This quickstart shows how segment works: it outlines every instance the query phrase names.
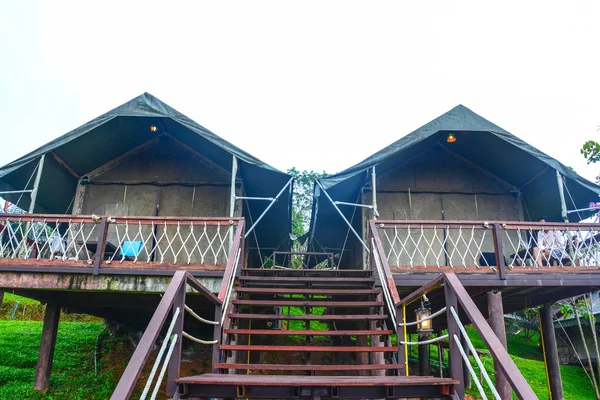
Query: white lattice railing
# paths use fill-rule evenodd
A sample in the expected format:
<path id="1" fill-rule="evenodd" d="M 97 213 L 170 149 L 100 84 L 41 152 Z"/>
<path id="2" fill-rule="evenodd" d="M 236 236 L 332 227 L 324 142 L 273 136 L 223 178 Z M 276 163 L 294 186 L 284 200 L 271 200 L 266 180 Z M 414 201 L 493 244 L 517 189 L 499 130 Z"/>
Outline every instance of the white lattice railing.
<path id="1" fill-rule="evenodd" d="M 491 222 L 457 221 L 376 221 L 377 233 L 376 240 L 380 240 L 384 255 L 391 266 L 403 269 L 432 269 L 446 267 L 453 269 L 482 269 L 496 271 L 502 263 L 510 270 L 522 267 L 575 267 L 598 268 L 600 264 L 600 224 L 577 224 L 492 221 Z"/>
<path id="2" fill-rule="evenodd" d="M 22 214 L 0 214 L 0 259 L 25 260 L 30 263 L 40 260 L 60 260 L 93 265 L 97 258 L 105 265 L 121 263 L 160 264 L 168 266 L 172 264 L 183 265 L 195 264 L 226 266 L 232 234 L 241 219 L 219 218 L 174 217 L 112 217 Z"/>

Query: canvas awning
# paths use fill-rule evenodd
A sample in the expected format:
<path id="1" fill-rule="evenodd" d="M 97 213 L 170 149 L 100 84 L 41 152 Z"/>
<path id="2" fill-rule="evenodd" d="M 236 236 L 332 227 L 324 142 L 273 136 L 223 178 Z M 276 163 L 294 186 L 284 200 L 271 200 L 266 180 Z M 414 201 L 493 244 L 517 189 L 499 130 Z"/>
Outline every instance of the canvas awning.
<path id="1" fill-rule="evenodd" d="M 21 190 L 25 187 L 41 156 L 53 152 L 68 164 L 76 174 L 82 176 L 96 168 L 163 133 L 167 133 L 228 171 L 232 170 L 232 155 L 238 158 L 238 177 L 242 178 L 247 197 L 274 197 L 291 178 L 288 174 L 281 172 L 226 141 L 148 93 L 144 93 L 128 102 L 63 135 L 32 152 L 0 168 L 0 190 Z M 77 179 L 52 157 L 46 157 L 37 199 L 35 211 L 62 214 L 67 213 L 76 189 Z M 288 240 L 291 227 L 291 191 L 286 191 L 258 225 L 256 231 L 261 247 L 275 247 Z M 265 208 L 265 203 L 250 202 L 251 215 L 256 219 Z M 2 196 L 15 203 L 20 194 Z M 29 197 L 25 195 L 20 206 L 27 208 Z M 155 132 L 151 132 L 149 125 L 161 127 Z"/>
<path id="2" fill-rule="evenodd" d="M 378 173 L 385 171 L 440 142 L 445 144 L 448 134 L 452 133 L 457 137 L 457 141 L 451 144 L 452 151 L 512 185 L 514 190 L 522 194 L 531 219 L 536 219 L 543 215 L 549 215 L 554 221 L 560 221 L 561 209 L 557 182 L 556 171 L 564 176 L 568 190 L 567 197 L 567 205 L 569 209 L 587 207 L 590 201 L 599 201 L 600 186 L 588 181 L 555 159 L 547 155 L 510 133 L 480 116 L 466 107 L 460 105 L 355 165 L 339 173 L 320 180 L 324 188 L 334 200 L 355 203 L 362 188 L 370 182 L 371 168 L 375 166 Z M 311 218 L 311 237 L 325 248 L 341 248 L 347 230 L 347 226 L 327 199 L 316 187 L 313 203 L 313 214 Z M 345 207 L 341 209 L 349 220 L 353 211 L 351 207 Z"/>

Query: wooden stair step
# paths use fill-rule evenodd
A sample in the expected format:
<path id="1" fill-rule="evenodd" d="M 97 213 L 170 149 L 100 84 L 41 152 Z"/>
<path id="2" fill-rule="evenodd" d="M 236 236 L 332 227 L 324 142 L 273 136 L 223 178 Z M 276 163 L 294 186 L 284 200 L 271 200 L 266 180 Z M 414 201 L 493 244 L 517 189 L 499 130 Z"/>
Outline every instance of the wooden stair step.
<path id="1" fill-rule="evenodd" d="M 329 270 L 313 269 L 298 269 L 276 268 L 242 268 L 242 273 L 259 273 L 263 274 L 286 273 L 300 275 L 307 274 L 330 275 L 328 274 L 351 275 L 369 275 L 373 272 L 369 270 L 345 270 L 333 269 Z"/>
<path id="2" fill-rule="evenodd" d="M 221 345 L 218 347 L 222 350 L 253 351 L 287 351 L 310 352 L 394 352 L 398 349 L 394 347 L 382 347 L 360 346 L 313 346 L 309 345 L 287 346 L 265 345 Z"/>
<path id="3" fill-rule="evenodd" d="M 241 281 L 278 282 L 288 282 L 333 283 L 337 284 L 346 282 L 351 283 L 364 283 L 373 282 L 376 280 L 371 277 L 363 277 L 359 278 L 353 277 L 304 277 L 291 276 L 289 277 L 257 276 L 241 276 L 237 279 Z"/>
<path id="4" fill-rule="evenodd" d="M 380 320 L 387 319 L 388 315 L 368 315 L 364 314 L 334 315 L 288 315 L 266 314 L 233 313 L 228 315 L 230 319 L 245 319 L 268 320 L 318 320 L 322 321 L 353 320 Z"/>
<path id="5" fill-rule="evenodd" d="M 361 295 L 378 294 L 382 291 L 379 289 L 356 289 L 352 288 L 344 289 L 324 289 L 302 288 L 272 288 L 250 287 L 236 287 L 235 291 L 239 293 L 283 294 L 290 294 L 335 295 Z"/>
<path id="6" fill-rule="evenodd" d="M 227 328 L 223 331 L 228 334 L 271 335 L 295 335 L 318 336 L 358 336 L 381 335 L 389 335 L 393 334 L 393 330 L 331 330 L 327 331 L 311 330 L 286 330 L 264 329 L 229 329 Z"/>
<path id="7" fill-rule="evenodd" d="M 281 300 L 233 300 L 232 303 L 236 305 L 270 306 L 301 307 L 372 307 L 383 306 L 384 302 L 374 301 L 332 301 L 310 300 L 287 300 L 283 299 Z"/>
<path id="8" fill-rule="evenodd" d="M 289 364 L 230 364 L 223 363 L 219 364 L 215 364 L 215 368 L 220 369 L 258 370 L 271 371 L 349 371 L 398 369 L 402 365 L 394 364 L 357 365 L 311 365 Z"/>

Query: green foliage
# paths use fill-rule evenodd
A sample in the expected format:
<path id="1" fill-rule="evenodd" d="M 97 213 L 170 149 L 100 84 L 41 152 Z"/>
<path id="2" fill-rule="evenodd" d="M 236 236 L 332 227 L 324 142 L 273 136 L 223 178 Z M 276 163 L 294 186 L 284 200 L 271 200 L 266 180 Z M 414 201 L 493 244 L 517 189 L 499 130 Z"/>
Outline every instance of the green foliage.
<path id="1" fill-rule="evenodd" d="M 94 352 L 96 339 L 104 328 L 103 323 L 97 322 L 92 323 L 60 322 L 58 331 L 50 387 L 47 393 L 43 394 L 32 389 L 43 323 L 33 321 L 0 321 L 0 399 L 104 399 L 110 398 L 117 378 L 100 360 L 97 375 L 94 370 Z"/>
<path id="2" fill-rule="evenodd" d="M 312 206 L 312 199 L 314 183 L 317 179 L 323 178 L 329 175 L 324 171 L 320 173 L 313 171 L 300 171 L 293 167 L 286 172 L 294 177 L 293 209 L 301 215 L 303 229 L 302 234 L 308 230 L 308 226 L 310 222 L 310 217 Z M 295 232 L 293 233 L 300 236 Z"/>
<path id="3" fill-rule="evenodd" d="M 588 160 L 588 164 L 593 163 L 600 161 L 600 143 L 590 140 L 585 143 L 580 151 L 583 156 Z"/>

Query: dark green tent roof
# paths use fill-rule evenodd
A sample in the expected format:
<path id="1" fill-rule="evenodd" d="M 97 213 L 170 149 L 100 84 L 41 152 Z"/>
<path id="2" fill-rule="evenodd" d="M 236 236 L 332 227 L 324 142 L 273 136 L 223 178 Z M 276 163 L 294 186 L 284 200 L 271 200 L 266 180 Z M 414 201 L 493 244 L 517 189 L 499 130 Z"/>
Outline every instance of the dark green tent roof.
<path id="1" fill-rule="evenodd" d="M 226 170 L 231 172 L 232 156 L 238 157 L 239 175 L 243 180 L 247 196 L 271 197 L 276 195 L 291 177 L 256 158 L 221 138 L 148 93 L 144 93 L 128 102 L 63 135 L 32 152 L 0 168 L 0 189 L 23 189 L 35 168 L 40 156 L 53 152 L 61 158 L 78 174 L 84 174 L 165 132 L 202 154 Z M 51 157 L 47 157 L 39 190 L 36 212 L 66 213 L 73 196 L 78 181 Z M 275 247 L 289 238 L 290 227 L 291 201 L 290 192 L 286 191 L 257 227 L 256 232 L 262 247 Z M 264 209 L 265 205 L 250 202 L 252 217 L 257 218 Z M 148 128 L 153 123 L 162 129 L 152 133 Z M 3 196 L 13 203 L 18 196 Z M 27 195 L 24 203 L 26 209 L 29 199 Z"/>
<path id="2" fill-rule="evenodd" d="M 542 173 L 533 183 L 523 188 L 522 193 L 532 219 L 536 219 L 541 215 L 549 215 L 558 221 L 560 217 L 560 200 L 557 187 L 556 169 L 566 178 L 566 184 L 577 208 L 586 208 L 591 201 L 597 201 L 600 194 L 600 187 L 578 175 L 574 171 L 515 136 L 463 106 L 459 105 L 441 116 L 435 119 L 357 164 L 339 173 L 320 180 L 324 188 L 335 201 L 356 202 L 361 189 L 370 181 L 370 169 L 375 165 L 379 171 L 386 170 L 439 142 L 444 142 L 448 133 L 453 132 L 459 139 L 451 146 L 453 151 L 514 186 L 514 190 L 519 190 L 533 178 Z M 340 248 L 345 236 L 347 227 L 325 196 L 321 195 L 319 190 L 315 190 L 311 223 L 311 236 L 315 237 L 320 244 L 327 248 Z M 353 211 L 349 206 L 342 210 L 349 219 Z M 571 199 L 567 197 L 568 209 L 574 208 Z"/>

